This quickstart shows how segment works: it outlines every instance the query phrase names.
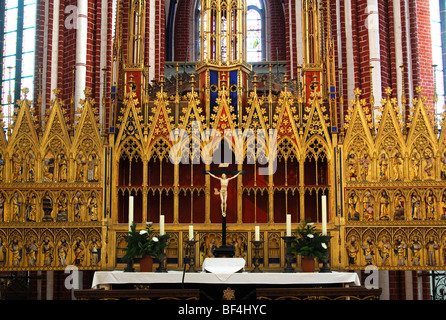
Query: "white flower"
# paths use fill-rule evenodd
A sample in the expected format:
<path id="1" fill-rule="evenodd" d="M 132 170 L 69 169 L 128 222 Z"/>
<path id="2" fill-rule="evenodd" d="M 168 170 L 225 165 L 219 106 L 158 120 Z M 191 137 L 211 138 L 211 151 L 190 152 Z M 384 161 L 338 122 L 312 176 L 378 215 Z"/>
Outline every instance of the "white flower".
<path id="1" fill-rule="evenodd" d="M 314 222 L 311 222 L 306 224 L 309 226 L 310 226 L 314 225 Z"/>
<path id="2" fill-rule="evenodd" d="M 157 242 L 160 240 L 156 237 L 154 237 L 153 236 L 152 241 Z"/>
<path id="3" fill-rule="evenodd" d="M 146 222 L 146 225 L 151 225 L 153 223 L 151 222 Z"/>
<path id="4" fill-rule="evenodd" d="M 321 246 L 325 249 L 327 249 L 327 245 L 324 243 L 322 243 Z"/>
<path id="5" fill-rule="evenodd" d="M 146 230 L 142 230 L 138 233 L 141 235 L 145 234 L 148 232 Z"/>
<path id="6" fill-rule="evenodd" d="M 314 238 L 314 235 L 312 234 L 307 234 L 307 237 L 312 238 Z"/>

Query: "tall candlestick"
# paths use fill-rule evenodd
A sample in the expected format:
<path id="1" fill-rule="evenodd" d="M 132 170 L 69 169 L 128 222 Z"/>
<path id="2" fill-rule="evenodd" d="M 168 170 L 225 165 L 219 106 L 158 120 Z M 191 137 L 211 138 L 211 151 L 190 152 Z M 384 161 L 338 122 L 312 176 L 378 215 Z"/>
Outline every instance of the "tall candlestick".
<path id="1" fill-rule="evenodd" d="M 260 241 L 260 231 L 259 226 L 255 226 L 255 241 Z"/>
<path id="2" fill-rule="evenodd" d="M 194 237 L 193 230 L 193 225 L 190 225 L 189 228 L 189 241 L 192 241 Z"/>
<path id="3" fill-rule="evenodd" d="M 327 197 L 326 195 L 322 195 L 322 235 L 327 235 Z"/>
<path id="4" fill-rule="evenodd" d="M 286 216 L 286 236 L 291 236 L 291 216 L 292 215 L 288 214 Z"/>
<path id="5" fill-rule="evenodd" d="M 160 235 L 164 235 L 165 234 L 164 227 L 165 218 L 164 215 L 160 215 Z"/>
<path id="6" fill-rule="evenodd" d="M 128 217 L 129 231 L 130 229 L 134 219 L 134 198 L 133 196 L 129 196 L 129 210 Z"/>

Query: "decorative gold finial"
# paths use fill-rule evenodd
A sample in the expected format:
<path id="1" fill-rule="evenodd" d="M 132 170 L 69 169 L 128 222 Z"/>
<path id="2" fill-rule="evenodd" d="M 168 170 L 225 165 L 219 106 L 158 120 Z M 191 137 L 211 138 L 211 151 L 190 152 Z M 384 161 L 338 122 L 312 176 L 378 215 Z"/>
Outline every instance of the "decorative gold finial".
<path id="1" fill-rule="evenodd" d="M 289 82 L 287 74 L 284 74 L 284 78 L 282 82 L 283 82 L 284 86 L 284 89 L 286 92 L 287 86 Z"/>
<path id="2" fill-rule="evenodd" d="M 160 84 L 161 92 L 163 91 L 165 82 L 164 77 L 163 73 L 162 75 L 161 73 L 159 83 Z"/>
<path id="3" fill-rule="evenodd" d="M 136 86 L 134 80 L 134 76 L 132 75 L 129 76 L 129 81 L 128 81 L 130 92 L 134 92 L 136 90 Z"/>
<path id="4" fill-rule="evenodd" d="M 191 78 L 190 83 L 192 92 L 194 90 L 195 82 L 195 75 L 193 74 L 191 74 Z"/>
<path id="5" fill-rule="evenodd" d="M 84 94 L 87 100 L 88 99 L 91 97 L 91 90 L 90 88 L 86 88 L 84 91 Z"/>
<path id="6" fill-rule="evenodd" d="M 256 73 L 253 75 L 253 79 L 252 81 L 254 93 L 255 94 L 257 95 L 257 85 L 261 82 L 258 79 L 258 77 Z"/>
<path id="7" fill-rule="evenodd" d="M 28 99 L 27 98 L 27 94 L 29 93 L 29 89 L 28 88 L 24 88 L 21 90 L 24 96 L 24 100 Z"/>
<path id="8" fill-rule="evenodd" d="M 387 94 L 387 99 L 390 100 L 392 93 L 392 89 L 389 87 L 388 86 L 385 90 L 386 96 Z"/>

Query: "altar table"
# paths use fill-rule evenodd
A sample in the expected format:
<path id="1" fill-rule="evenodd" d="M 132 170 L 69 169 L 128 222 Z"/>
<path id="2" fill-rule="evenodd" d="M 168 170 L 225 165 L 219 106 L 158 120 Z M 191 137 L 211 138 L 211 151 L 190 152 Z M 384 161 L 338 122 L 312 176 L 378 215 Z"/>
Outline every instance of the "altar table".
<path id="1" fill-rule="evenodd" d="M 187 273 L 184 274 L 184 284 L 189 285 L 193 284 L 210 285 L 244 285 L 248 284 L 252 286 L 264 285 L 265 286 L 301 286 L 310 285 L 314 286 L 319 285 L 360 286 L 360 281 L 358 275 L 354 272 L 308 273 L 286 273 L 274 272 L 252 273 L 248 272 L 230 273 L 217 273 L 201 272 Z M 151 284 L 180 285 L 183 283 L 183 272 L 179 271 L 168 271 L 167 273 L 145 272 L 102 271 L 101 271 L 97 271 L 94 275 L 92 286 L 93 289 L 101 288 L 109 290 L 111 286 L 118 285 L 132 284 L 147 285 Z"/>

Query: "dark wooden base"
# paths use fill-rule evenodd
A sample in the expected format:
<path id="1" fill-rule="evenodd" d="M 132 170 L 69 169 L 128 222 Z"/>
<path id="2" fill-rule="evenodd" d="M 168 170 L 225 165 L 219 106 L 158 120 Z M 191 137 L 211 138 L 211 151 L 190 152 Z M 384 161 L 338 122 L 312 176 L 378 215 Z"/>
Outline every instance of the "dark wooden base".
<path id="1" fill-rule="evenodd" d="M 88 289 L 84 290 L 75 290 L 74 294 L 76 299 L 81 300 L 161 300 L 199 300 L 200 293 L 200 289 L 120 289 L 114 290 L 92 289 Z"/>
<path id="2" fill-rule="evenodd" d="M 334 300 L 378 300 L 380 295 L 381 295 L 382 289 L 368 289 L 364 287 L 327 287 L 323 288 L 256 288 L 256 296 L 257 300 Z"/>
<path id="3" fill-rule="evenodd" d="M 217 300 L 224 300 L 228 296 L 224 293 L 230 292 L 234 300 L 378 300 L 382 290 L 380 289 L 368 289 L 364 287 L 273 287 L 265 287 L 249 285 L 212 285 L 200 286 L 196 284 L 186 284 L 184 289 L 171 284 L 157 284 L 158 288 L 153 288 L 154 285 L 150 285 L 150 289 L 133 285 L 129 285 L 125 287 L 114 288 L 110 290 L 99 289 L 75 290 L 75 298 L 81 300 Z"/>

